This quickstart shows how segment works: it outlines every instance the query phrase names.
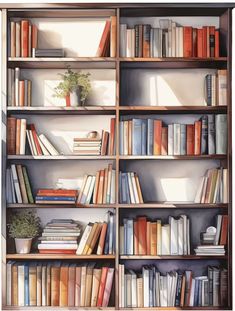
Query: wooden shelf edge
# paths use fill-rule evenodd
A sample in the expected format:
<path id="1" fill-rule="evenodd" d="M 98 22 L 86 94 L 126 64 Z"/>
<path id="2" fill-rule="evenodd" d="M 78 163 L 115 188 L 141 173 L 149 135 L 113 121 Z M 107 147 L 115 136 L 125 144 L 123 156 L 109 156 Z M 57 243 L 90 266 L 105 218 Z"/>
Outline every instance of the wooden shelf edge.
<path id="1" fill-rule="evenodd" d="M 16 203 L 14 204 L 7 204 L 7 209 L 20 208 L 60 208 L 74 208 L 72 209 L 79 208 L 90 208 L 88 209 L 95 208 L 115 208 L 118 206 L 115 204 L 92 204 L 88 205 L 72 204 L 32 204 L 22 204 Z"/>
<path id="2" fill-rule="evenodd" d="M 29 254 L 8 254 L 6 255 L 6 259 L 28 259 L 32 260 L 49 259 L 69 259 L 84 260 L 82 259 L 89 260 L 93 259 L 97 260 L 100 260 L 115 259 L 115 255 L 94 255 L 96 254 L 90 255 L 79 255 L 59 254 L 43 254 L 35 253 L 31 253 Z"/>
<path id="3" fill-rule="evenodd" d="M 105 57 L 9 57 L 8 60 L 8 62 L 94 62 L 106 62 L 104 61 L 114 62 L 118 59 L 117 58 Z"/>
<path id="4" fill-rule="evenodd" d="M 189 111 L 190 114 L 190 111 L 214 111 L 227 110 L 227 105 L 222 105 L 220 106 L 120 106 L 117 108 L 121 111 L 146 111 L 144 110 L 151 111 Z"/>
<path id="5" fill-rule="evenodd" d="M 213 159 L 226 159 L 227 157 L 227 155 L 222 155 L 217 154 L 213 155 L 182 155 L 176 156 L 172 155 L 162 156 L 161 155 L 157 156 L 152 156 L 134 155 L 119 155 L 119 159 L 122 160 L 199 160 L 206 159 L 204 160 Z"/>
<path id="6" fill-rule="evenodd" d="M 175 57 L 149 58 L 131 57 L 121 57 L 118 59 L 122 62 L 180 62 L 212 62 L 227 61 L 228 58 L 226 57 L 222 57 L 214 58 L 216 57 L 206 58 L 192 57 L 188 58 L 182 57 Z"/>
<path id="7" fill-rule="evenodd" d="M 230 308 L 226 307 L 216 307 L 212 306 L 200 307 L 195 307 L 197 306 L 191 307 L 184 306 L 182 307 L 154 307 L 134 308 L 133 307 L 127 308 L 119 308 L 119 310 L 153 310 L 153 311 L 160 310 L 194 310 L 230 310 Z"/>
<path id="8" fill-rule="evenodd" d="M 8 155 L 7 158 L 9 160 L 115 160 L 116 158 L 116 156 L 95 156 L 86 155 L 82 156 L 78 155 L 67 155 L 49 156 L 42 156 L 24 155 Z"/>
<path id="9" fill-rule="evenodd" d="M 2 310 L 44 310 L 59 310 L 63 311 L 76 310 L 115 310 L 115 307 L 70 307 L 50 306 L 3 306 Z"/>
<path id="10" fill-rule="evenodd" d="M 120 259 L 125 260 L 211 260 L 218 259 L 227 260 L 227 255 L 219 256 L 198 256 L 194 255 L 176 256 L 172 255 L 166 256 L 153 256 L 145 255 L 141 256 L 135 255 L 122 255 L 121 254 Z"/>

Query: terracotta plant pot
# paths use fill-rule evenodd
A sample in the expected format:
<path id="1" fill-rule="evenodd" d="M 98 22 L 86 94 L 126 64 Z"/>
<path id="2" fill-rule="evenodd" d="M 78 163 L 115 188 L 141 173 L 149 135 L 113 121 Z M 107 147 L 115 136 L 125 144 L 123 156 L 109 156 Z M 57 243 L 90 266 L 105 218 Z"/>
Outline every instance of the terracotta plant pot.
<path id="1" fill-rule="evenodd" d="M 70 98 L 70 94 L 69 94 L 65 97 L 66 103 L 66 107 L 70 107 L 71 105 Z"/>
<path id="2" fill-rule="evenodd" d="M 32 238 L 15 238 L 16 253 L 21 254 L 25 254 L 30 253 L 32 241 Z"/>

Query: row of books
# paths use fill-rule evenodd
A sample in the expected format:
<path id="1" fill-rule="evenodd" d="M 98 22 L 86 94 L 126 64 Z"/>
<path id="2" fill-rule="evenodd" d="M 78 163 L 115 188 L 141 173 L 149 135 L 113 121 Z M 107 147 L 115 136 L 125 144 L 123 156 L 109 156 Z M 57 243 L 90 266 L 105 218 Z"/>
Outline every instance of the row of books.
<path id="1" fill-rule="evenodd" d="M 228 272 L 226 268 L 220 268 L 216 266 L 208 266 L 206 275 L 195 276 L 192 270 L 179 271 L 172 271 L 162 274 L 154 265 L 142 266 L 142 274 L 129 269 L 125 269 L 124 265 L 119 265 L 119 307 L 125 308 L 132 307 L 142 308 L 143 307 L 187 307 L 226 306 L 227 302 L 228 278 Z"/>
<path id="2" fill-rule="evenodd" d="M 33 24 L 28 20 L 22 20 L 18 21 L 10 21 L 10 49 L 9 53 L 10 57 L 34 57 L 35 55 L 35 49 L 37 48 L 38 40 L 38 31 L 37 26 Z"/>
<path id="3" fill-rule="evenodd" d="M 47 223 L 42 232 L 42 236 L 39 239 L 40 242 L 38 246 L 39 253 L 44 254 L 75 254 L 78 246 L 77 240 L 80 235 L 81 230 L 79 224 L 75 221 L 71 219 L 53 219 Z"/>
<path id="4" fill-rule="evenodd" d="M 26 155 L 26 135 L 30 151 L 32 155 L 43 155 L 47 156 L 50 155 L 55 156 L 60 154 L 44 134 L 38 135 L 35 128 L 35 124 L 26 124 L 26 119 L 21 119 L 13 117 L 7 117 L 7 153 L 10 155 Z"/>
<path id="5" fill-rule="evenodd" d="M 134 118 L 130 120 L 120 121 L 120 154 L 125 155 L 186 155 L 221 154 L 227 154 L 227 115 L 223 114 L 218 114 L 216 115 L 204 115 L 197 121 L 193 124 L 182 124 L 176 123 L 164 125 L 162 120 L 152 119 L 146 119 Z"/>
<path id="6" fill-rule="evenodd" d="M 119 193 L 119 197 L 120 203 L 127 204 L 139 204 L 144 203 L 143 197 L 140 184 L 139 178 L 135 172 L 130 172 L 124 173 L 126 172 L 120 172 L 119 175 L 119 189 L 120 189 Z"/>
<path id="7" fill-rule="evenodd" d="M 99 255 L 103 255 L 114 254 L 115 248 L 115 220 L 114 216 L 115 216 L 113 212 L 109 211 L 108 214 L 108 218 L 107 222 L 102 222 L 88 223 L 85 228 L 80 240 L 78 246 L 76 253 L 78 255 L 90 255 L 93 253 Z"/>
<path id="8" fill-rule="evenodd" d="M 102 265 L 94 263 L 82 264 L 69 263 L 57 261 L 43 262 L 8 261 L 7 266 L 7 306 L 34 306 L 85 307 L 107 307 L 109 304 L 110 296 L 113 282 L 114 268 L 108 265 Z"/>
<path id="9" fill-rule="evenodd" d="M 21 79 L 20 76 L 20 68 L 16 67 L 15 69 L 8 68 L 8 106 L 31 106 L 32 90 L 32 84 L 31 80 L 25 79 Z"/>
<path id="10" fill-rule="evenodd" d="M 85 174 L 82 184 L 81 189 L 78 196 L 77 203 L 80 204 L 115 204 L 115 171 L 110 163 L 107 168 L 97 171 L 96 175 L 89 175 Z"/>
<path id="11" fill-rule="evenodd" d="M 221 168 L 223 167 L 219 168 L 215 168 L 207 170 L 205 176 L 201 178 L 194 202 L 197 203 L 228 203 L 228 172 L 227 168 Z"/>
<path id="12" fill-rule="evenodd" d="M 159 58 L 164 57 L 202 57 L 206 58 L 215 57 L 219 57 L 219 30 L 214 28 L 216 26 L 204 26 L 201 28 L 195 28 L 191 26 L 181 26 L 169 19 L 159 19 L 159 27 L 153 27 L 149 24 L 139 24 L 134 26 L 134 28 L 128 28 L 128 24 L 120 24 L 120 53 L 121 57 L 144 57 L 142 58 L 157 57 Z"/>
<path id="13" fill-rule="evenodd" d="M 78 191 L 77 190 L 59 189 L 39 189 L 37 192 L 36 196 L 35 201 L 37 204 L 75 204 L 78 195 Z"/>
<path id="14" fill-rule="evenodd" d="M 190 255 L 190 223 L 189 219 L 186 215 L 182 215 L 177 219 L 169 215 L 169 224 L 162 224 L 162 220 L 148 221 L 146 216 L 137 217 L 137 219 L 129 218 L 128 219 L 124 218 L 122 227 L 120 225 L 120 254 L 125 255 Z"/>
<path id="15" fill-rule="evenodd" d="M 11 166 L 6 169 L 6 200 L 8 204 L 13 203 L 26 204 L 28 203 L 33 204 L 34 200 L 27 170 L 26 166 L 25 166 L 18 164 L 11 164 Z"/>
<path id="16" fill-rule="evenodd" d="M 213 74 L 207 74 L 205 78 L 205 97 L 207 105 L 208 106 L 216 106 L 227 105 L 227 70 L 225 69 L 220 69 L 222 70 L 217 70 L 217 72 Z"/>

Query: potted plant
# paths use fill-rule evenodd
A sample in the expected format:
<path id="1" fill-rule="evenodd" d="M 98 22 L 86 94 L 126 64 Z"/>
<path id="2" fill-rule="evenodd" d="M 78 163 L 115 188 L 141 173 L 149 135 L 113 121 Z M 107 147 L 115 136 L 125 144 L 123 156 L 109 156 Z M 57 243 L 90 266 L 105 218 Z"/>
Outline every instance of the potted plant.
<path id="1" fill-rule="evenodd" d="M 59 98 L 65 98 L 66 102 L 66 106 L 74 106 L 83 105 L 91 89 L 91 85 L 89 77 L 91 73 L 86 73 L 86 74 L 79 72 L 75 72 L 68 68 L 66 72 L 63 74 L 58 74 L 62 77 L 63 81 L 61 81 L 55 89 L 55 96 Z"/>
<path id="2" fill-rule="evenodd" d="M 38 235 L 40 228 L 40 218 L 36 216 L 37 215 L 33 212 L 28 210 L 24 210 L 14 214 L 11 219 L 11 221 L 8 225 L 9 229 L 9 234 L 11 237 L 15 239 L 16 252 L 20 254 L 23 254 L 30 253 L 31 246 L 32 242 L 32 239 Z"/>

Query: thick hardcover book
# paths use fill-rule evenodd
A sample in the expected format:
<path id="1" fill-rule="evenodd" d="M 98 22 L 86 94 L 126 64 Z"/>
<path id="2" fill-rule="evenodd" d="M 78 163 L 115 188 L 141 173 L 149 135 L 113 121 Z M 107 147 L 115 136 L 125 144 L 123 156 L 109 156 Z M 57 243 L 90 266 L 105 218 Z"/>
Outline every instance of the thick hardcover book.
<path id="1" fill-rule="evenodd" d="M 180 154 L 182 155 L 186 155 L 187 151 L 186 149 L 187 149 L 186 145 L 187 141 L 186 136 L 186 124 L 180 124 Z"/>
<path id="2" fill-rule="evenodd" d="M 215 116 L 215 120 L 216 138 L 216 154 L 227 154 L 227 115 L 223 114 L 218 114 Z"/>
<path id="3" fill-rule="evenodd" d="M 215 26 L 210 26 L 209 29 L 209 39 L 210 53 L 210 57 L 215 57 Z"/>
<path id="4" fill-rule="evenodd" d="M 194 155 L 194 125 L 189 124 L 185 127 L 187 127 L 187 155 Z"/>
<path id="5" fill-rule="evenodd" d="M 150 35 L 151 25 L 145 24 L 147 25 L 143 25 L 143 57 L 145 58 L 149 58 L 150 56 Z"/>
<path id="6" fill-rule="evenodd" d="M 153 155 L 153 138 L 154 124 L 154 120 L 152 119 L 147 119 L 147 155 Z"/>
<path id="7" fill-rule="evenodd" d="M 153 154 L 156 155 L 161 155 L 161 147 L 162 131 L 162 121 L 160 120 L 154 120 L 154 137 Z"/>
<path id="8" fill-rule="evenodd" d="M 132 122 L 132 154 L 135 155 L 141 155 L 141 145 L 142 147 L 141 141 L 142 133 L 141 135 L 142 125 L 142 120 L 140 119 L 133 119 Z"/>
<path id="9" fill-rule="evenodd" d="M 188 26 L 184 26 L 183 29 L 183 57 L 192 57 L 193 55 L 193 34 L 192 27 Z"/>
<path id="10" fill-rule="evenodd" d="M 21 23 L 21 57 L 28 57 L 29 55 L 28 51 L 29 49 L 29 21 L 27 20 L 22 20 Z"/>
<path id="11" fill-rule="evenodd" d="M 195 121 L 194 128 L 195 128 L 194 141 L 194 154 L 196 155 L 200 155 L 201 153 L 201 134 L 202 122 L 200 121 Z"/>
<path id="12" fill-rule="evenodd" d="M 207 115 L 203 115 L 205 116 L 202 116 L 201 121 L 201 154 L 208 154 L 208 119 Z"/>
<path id="13" fill-rule="evenodd" d="M 146 236 L 147 226 L 147 222 L 146 217 L 138 217 L 137 224 L 138 222 L 138 236 L 139 246 L 138 244 L 139 255 L 146 255 L 147 253 L 147 243 Z"/>
<path id="14" fill-rule="evenodd" d="M 7 120 L 7 152 L 9 155 L 13 155 L 16 154 L 16 118 L 12 117 L 8 117 Z"/>

